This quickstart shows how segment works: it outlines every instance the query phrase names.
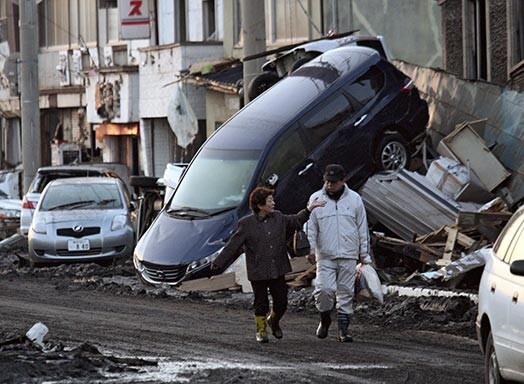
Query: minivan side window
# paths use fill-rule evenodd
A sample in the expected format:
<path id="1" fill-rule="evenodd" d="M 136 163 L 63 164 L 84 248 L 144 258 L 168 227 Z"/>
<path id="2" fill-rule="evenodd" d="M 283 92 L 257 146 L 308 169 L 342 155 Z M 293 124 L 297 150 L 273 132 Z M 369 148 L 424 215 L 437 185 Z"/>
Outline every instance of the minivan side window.
<path id="1" fill-rule="evenodd" d="M 342 88 L 350 97 L 352 101 L 353 107 L 356 111 L 360 110 L 361 108 L 377 95 L 384 86 L 385 76 L 381 70 L 375 66 L 372 66 L 366 73 L 350 84 Z"/>
<path id="2" fill-rule="evenodd" d="M 501 233 L 494 247 L 494 253 L 496 257 L 507 262 L 506 258 L 508 251 L 514 242 L 514 240 L 519 229 L 522 225 L 524 218 L 523 212 L 516 213 L 509 221 L 504 229 Z"/>
<path id="3" fill-rule="evenodd" d="M 513 261 L 520 260 L 524 259 L 524 223 L 521 219 L 521 224 L 519 229 L 516 234 L 511 246 L 509 249 L 507 261 L 511 264 Z"/>
<path id="4" fill-rule="evenodd" d="M 262 182 L 266 181 L 271 174 L 277 174 L 280 180 L 285 175 L 296 165 L 306 157 L 306 151 L 303 145 L 302 140 L 296 127 L 294 127 L 282 135 L 273 146 L 269 154 L 267 163 L 262 174 Z"/>
<path id="5" fill-rule="evenodd" d="M 337 92 L 327 100 L 317 106 L 306 115 L 300 122 L 310 147 L 308 149 L 312 151 L 343 122 L 353 115 L 354 111 L 347 97 L 341 93 Z"/>

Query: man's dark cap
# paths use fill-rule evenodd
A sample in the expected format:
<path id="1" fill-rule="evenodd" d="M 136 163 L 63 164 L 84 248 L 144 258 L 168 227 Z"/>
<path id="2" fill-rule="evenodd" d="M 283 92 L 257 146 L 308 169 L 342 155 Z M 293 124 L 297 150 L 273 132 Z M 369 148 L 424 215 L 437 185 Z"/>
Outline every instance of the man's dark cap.
<path id="1" fill-rule="evenodd" d="M 337 164 L 330 164 L 326 166 L 324 174 L 324 180 L 326 181 L 335 182 L 343 180 L 346 174 L 344 169 L 341 165 Z"/>

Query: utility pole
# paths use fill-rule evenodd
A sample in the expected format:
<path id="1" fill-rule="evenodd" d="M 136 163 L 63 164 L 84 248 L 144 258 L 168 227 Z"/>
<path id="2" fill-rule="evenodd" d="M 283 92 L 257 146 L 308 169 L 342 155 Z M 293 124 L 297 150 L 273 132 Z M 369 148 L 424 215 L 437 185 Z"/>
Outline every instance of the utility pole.
<path id="1" fill-rule="evenodd" d="M 22 148 L 24 179 L 23 177 L 23 191 L 26 193 L 32 180 L 41 164 L 41 144 L 38 77 L 38 40 L 37 17 L 37 2 L 34 0 L 19 0 L 20 18 L 20 60 L 21 82 Z"/>
<path id="2" fill-rule="evenodd" d="M 242 22 L 243 48 L 243 57 L 245 57 L 266 51 L 265 12 L 264 1 L 258 0 L 242 0 L 241 6 Z M 247 88 L 250 82 L 257 74 L 261 72 L 261 66 L 265 61 L 265 57 L 257 59 L 243 62 L 243 76 L 244 100 L 246 104 L 249 102 L 247 94 Z"/>

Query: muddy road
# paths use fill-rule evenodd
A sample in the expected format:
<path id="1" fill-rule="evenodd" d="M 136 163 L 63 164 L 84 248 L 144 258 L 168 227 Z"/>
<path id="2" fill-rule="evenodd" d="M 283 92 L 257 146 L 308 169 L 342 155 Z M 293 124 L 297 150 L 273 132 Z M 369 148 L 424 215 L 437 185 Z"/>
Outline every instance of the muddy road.
<path id="1" fill-rule="evenodd" d="M 472 315 L 464 322 L 450 322 L 449 313 L 464 305 L 445 306 L 429 320 L 420 310 L 432 307 L 429 302 L 415 304 L 389 297 L 382 308 L 365 307 L 359 308 L 351 332 L 356 342 L 345 344 L 336 341 L 333 326 L 328 339 L 320 340 L 313 335 L 318 321 L 310 300 L 310 291 L 290 292 L 291 306 L 282 322 L 284 337 L 281 341 L 271 338 L 268 344 L 257 344 L 254 337 L 254 326 L 249 295 L 229 292 L 211 295 L 179 293 L 172 290 L 143 290 L 128 268 L 103 268 L 96 266 L 83 266 L 76 269 L 72 267 L 45 268 L 37 271 L 22 268 L 0 269 L 0 342 L 24 333 L 36 322 L 43 322 L 50 330 L 45 340 L 50 351 L 43 353 L 27 342 L 0 346 L 0 383 L 100 383 L 165 383 L 169 382 L 216 383 L 482 383 L 482 358 L 473 335 Z M 396 316 L 390 316 L 396 307 Z"/>

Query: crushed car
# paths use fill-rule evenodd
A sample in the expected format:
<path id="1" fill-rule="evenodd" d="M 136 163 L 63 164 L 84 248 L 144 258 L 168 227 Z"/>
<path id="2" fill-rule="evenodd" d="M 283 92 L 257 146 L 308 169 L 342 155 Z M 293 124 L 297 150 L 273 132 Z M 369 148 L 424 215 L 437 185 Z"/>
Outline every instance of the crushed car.
<path id="1" fill-rule="evenodd" d="M 282 79 L 309 61 L 326 52 L 333 49 L 345 46 L 361 46 L 370 48 L 375 50 L 380 54 L 382 58 L 389 61 L 390 57 L 383 36 L 358 35 L 354 35 L 352 31 L 347 34 L 343 34 L 319 39 L 295 46 L 286 51 L 277 53 L 274 57 L 268 60 L 262 67 L 263 72 L 254 77 L 247 87 L 247 93 L 250 100 L 254 99 Z"/>
<path id="2" fill-rule="evenodd" d="M 237 220 L 249 212 L 248 195 L 255 186 L 264 185 L 274 188 L 278 209 L 286 213 L 295 212 L 304 207 L 310 194 L 322 187 L 322 171 L 327 164 L 336 162 L 342 164 L 347 171 L 348 184 L 353 188 L 362 183 L 377 169 L 394 169 L 408 165 L 413 142 L 424 136 L 428 115 L 427 104 L 420 97 L 411 80 L 375 51 L 364 47 L 342 47 L 330 51 L 305 64 L 245 107 L 219 128 L 202 146 L 185 171 L 170 200 L 138 242 L 133 257 L 134 265 L 142 281 L 151 284 L 177 284 L 185 279 L 210 276 L 209 264 L 219 253 L 236 227 Z"/>

